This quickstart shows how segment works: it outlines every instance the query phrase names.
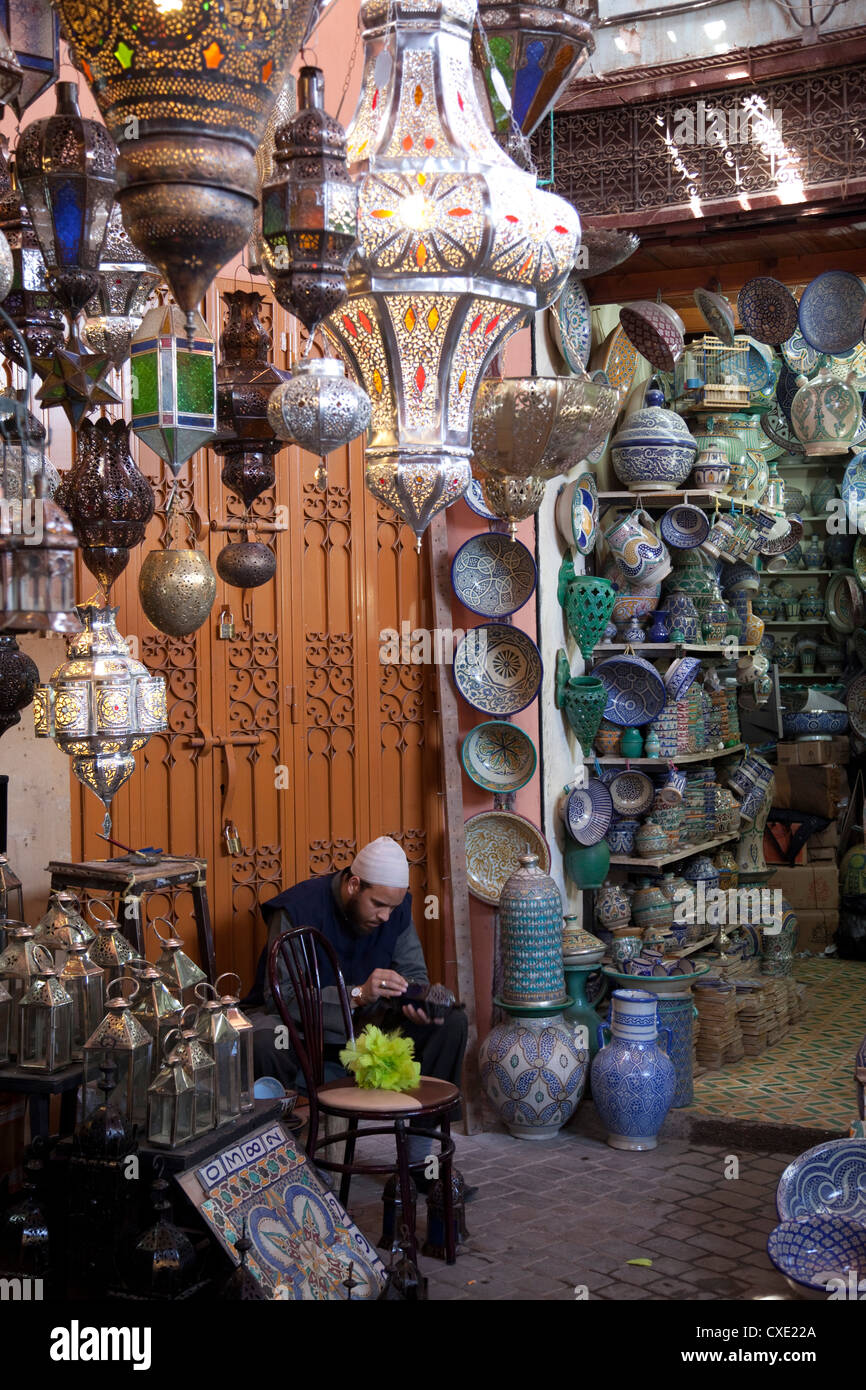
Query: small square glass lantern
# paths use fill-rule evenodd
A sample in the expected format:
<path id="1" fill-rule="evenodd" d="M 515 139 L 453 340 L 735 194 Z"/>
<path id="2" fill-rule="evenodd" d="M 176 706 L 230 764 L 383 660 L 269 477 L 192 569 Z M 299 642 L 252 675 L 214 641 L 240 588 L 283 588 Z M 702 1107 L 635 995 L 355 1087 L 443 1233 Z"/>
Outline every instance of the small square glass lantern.
<path id="1" fill-rule="evenodd" d="M 65 961 L 60 972 L 60 980 L 73 1002 L 72 1056 L 74 1060 L 82 1060 L 84 1047 L 103 1017 L 105 981 L 101 968 L 93 962 L 84 943 L 75 943 L 68 948 Z"/>
<path id="2" fill-rule="evenodd" d="M 216 1096 L 216 1069 L 214 1059 L 209 1049 L 199 1036 L 197 1029 L 197 1018 L 199 1011 L 195 1006 L 189 1006 L 183 1010 L 180 1027 L 181 1039 L 177 1047 L 184 1065 L 195 1082 L 195 1103 L 194 1132 L 195 1138 L 214 1129 L 217 1123 Z"/>
<path id="3" fill-rule="evenodd" d="M 168 464 L 175 478 L 189 456 L 213 439 L 217 431 L 216 368 L 215 343 L 202 317 L 196 310 L 188 317 L 173 303 L 148 310 L 132 340 L 130 351 L 131 362 L 132 426 L 135 433 Z M 188 338 L 187 317 L 194 321 L 192 333 Z"/>
<path id="4" fill-rule="evenodd" d="M 38 945 L 35 939 L 35 930 L 22 920 L 8 920 L 6 927 L 6 946 L 0 958 L 0 979 L 4 980 L 13 1000 L 13 1006 L 10 1026 L 9 1049 L 10 1056 L 14 1061 L 18 1052 L 19 1003 L 37 972 L 32 954 Z"/>
<path id="5" fill-rule="evenodd" d="M 132 1013 L 153 1037 L 157 1057 L 163 1056 L 165 1035 L 172 1029 L 177 1027 L 182 1007 L 181 1001 L 169 991 L 159 971 L 142 957 L 132 957 L 128 963 L 138 986 L 138 992 L 132 1007 Z"/>
<path id="6" fill-rule="evenodd" d="M 206 982 L 196 986 L 196 995 L 201 1004 L 198 1014 L 196 1029 L 198 1036 L 215 1059 L 216 1123 L 221 1124 L 236 1118 L 240 1112 L 240 1038 L 227 1016 L 227 1007 L 212 984 Z"/>
<path id="7" fill-rule="evenodd" d="M 9 1048 L 11 1021 L 13 1010 L 13 1003 L 12 996 L 4 981 L 0 978 L 0 1064 L 5 1064 L 9 1062 Z"/>
<path id="8" fill-rule="evenodd" d="M 51 954 L 43 947 L 36 945 L 32 953 L 37 972 L 19 1003 L 18 1066 L 45 1072 L 55 1072 L 69 1065 L 72 1059 L 73 1002 L 60 979 Z"/>
<path id="9" fill-rule="evenodd" d="M 227 1018 L 239 1035 L 240 1047 L 240 1106 L 242 1113 L 254 1109 L 254 1028 L 252 1022 L 241 1010 L 239 1006 L 241 983 L 240 977 L 232 972 L 226 972 L 215 980 L 218 994 L 223 980 L 234 979 L 237 984 L 237 988 L 219 996 L 225 1008 Z"/>
<path id="10" fill-rule="evenodd" d="M 154 966 L 160 972 L 169 990 L 187 1004 L 194 1003 L 193 992 L 198 983 L 208 980 L 205 972 L 184 953 L 182 939 L 176 935 L 171 921 L 164 917 L 157 917 L 151 924 L 153 930 L 162 945 L 163 949 Z M 161 921 L 170 927 L 169 936 L 163 936 L 155 924 Z"/>
<path id="11" fill-rule="evenodd" d="M 96 935 L 88 949 L 91 960 L 102 969 L 106 987 L 114 980 L 127 978 L 126 971 L 127 964 L 136 957 L 135 949 L 123 934 L 119 921 L 115 918 L 109 905 L 101 899 L 92 899 L 88 905 L 88 911 L 97 926 Z M 100 908 L 99 914 L 94 910 Z"/>
<path id="12" fill-rule="evenodd" d="M 84 1117 L 100 1102 L 100 1083 L 102 1071 L 110 1065 L 116 1068 L 117 1081 L 109 1099 L 126 1117 L 129 1122 L 143 1128 L 147 1121 L 148 1089 L 152 1073 L 154 1046 L 152 1036 L 133 1014 L 130 1003 L 138 987 L 127 977 L 108 982 L 105 992 L 105 1015 L 87 1040 L 84 1049 Z"/>
<path id="13" fill-rule="evenodd" d="M 196 1081 L 185 1067 L 182 1053 L 179 1046 L 180 1032 L 174 1028 L 166 1036 L 166 1050 L 163 1063 L 148 1091 L 148 1142 L 161 1147 L 174 1148 L 191 1140 L 195 1135 L 196 1095 Z"/>

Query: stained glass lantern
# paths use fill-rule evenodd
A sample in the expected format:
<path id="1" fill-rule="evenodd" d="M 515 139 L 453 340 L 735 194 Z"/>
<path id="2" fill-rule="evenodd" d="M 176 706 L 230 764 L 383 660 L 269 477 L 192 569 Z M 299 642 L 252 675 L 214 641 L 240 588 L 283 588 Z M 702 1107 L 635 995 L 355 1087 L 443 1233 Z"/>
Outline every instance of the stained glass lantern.
<path id="1" fill-rule="evenodd" d="M 171 994 L 186 1003 L 191 1004 L 195 1001 L 191 996 L 196 986 L 207 979 L 205 972 L 187 956 L 183 949 L 183 941 L 175 932 L 171 921 L 164 917 L 158 917 L 150 924 L 162 947 L 160 955 L 155 964 Z M 170 930 L 168 937 L 162 934 L 155 923 L 162 922 L 169 926 Z"/>
<path id="2" fill-rule="evenodd" d="M 121 419 L 112 421 L 102 417 L 95 421 L 83 419 L 77 431 L 75 461 L 57 490 L 56 499 L 66 512 L 82 547 L 82 559 L 107 596 L 114 581 L 127 565 L 130 549 L 141 543 L 154 510 L 154 495 L 150 484 L 132 460 L 129 450 L 129 426 Z"/>
<path id="3" fill-rule="evenodd" d="M 269 117 L 265 131 L 256 153 L 258 205 L 254 214 L 252 232 L 247 250 L 247 262 L 252 275 L 267 275 L 271 270 L 269 250 L 262 237 L 262 189 L 273 177 L 276 133 L 294 113 L 297 107 L 295 78 L 290 74 L 286 78 Z"/>
<path id="4" fill-rule="evenodd" d="M 216 1068 L 214 1058 L 208 1046 L 199 1035 L 197 1025 L 198 1008 L 191 1006 L 183 1010 L 180 1032 L 181 1036 L 177 1049 L 187 1071 L 193 1079 L 195 1090 L 195 1099 L 193 1129 L 196 1137 L 212 1130 L 217 1124 Z"/>
<path id="5" fill-rule="evenodd" d="M 276 131 L 273 174 L 262 190 L 262 233 L 269 252 L 268 279 L 280 304 L 300 318 L 310 332 L 327 315 L 346 301 L 348 261 L 357 238 L 358 192 L 347 170 L 345 131 L 338 121 L 328 116 L 324 108 L 324 76 L 319 68 L 304 66 L 299 72 L 297 113 Z"/>
<path id="6" fill-rule="evenodd" d="M 38 945 L 34 948 L 33 957 L 36 971 L 18 1006 L 18 1067 L 52 1073 L 69 1065 L 72 1060 L 73 1014 L 73 1002 L 59 977 L 59 973 L 49 952 Z"/>
<path id="7" fill-rule="evenodd" d="M 128 978 L 108 981 L 105 991 L 105 1014 L 84 1045 L 84 1113 L 88 1114 L 99 1101 L 99 1085 L 102 1071 L 109 1065 L 116 1067 L 116 1082 L 110 1098 L 132 1124 L 144 1127 L 147 1117 L 147 1095 L 153 1067 L 154 1044 L 152 1036 L 132 1012 L 131 1001 L 136 991 L 133 981 Z M 124 988 L 130 991 L 128 998 L 124 994 Z"/>
<path id="8" fill-rule="evenodd" d="M 101 968 L 91 960 L 86 943 L 70 945 L 66 953 L 66 959 L 60 971 L 60 980 L 72 1000 L 73 1006 L 72 1051 L 73 1060 L 82 1059 L 84 1046 L 101 1020 L 104 1012 L 104 994 L 105 982 Z"/>
<path id="9" fill-rule="evenodd" d="M 365 44 L 365 70 L 359 102 L 348 136 L 349 167 L 359 183 L 359 238 L 347 302 L 324 325 L 372 401 L 371 433 L 366 452 L 366 481 L 374 496 L 394 509 L 420 538 L 434 514 L 464 494 L 470 480 L 471 424 L 476 388 L 490 359 L 531 314 L 558 296 L 579 247 L 580 220 L 573 206 L 543 190 L 502 151 L 486 127 L 473 82 L 470 44 L 477 0 L 370 0 L 361 10 Z"/>
<path id="10" fill-rule="evenodd" d="M 258 318 L 264 298 L 256 291 L 232 291 L 222 295 L 227 312 L 220 340 L 221 359 L 217 369 L 217 416 L 219 433 L 213 447 L 215 452 L 223 457 L 222 480 L 226 487 L 239 494 L 246 508 L 275 481 L 274 456 L 282 446 L 274 431 L 268 412 L 268 404 L 272 394 L 287 378 L 287 373 L 270 364 L 271 336 Z"/>
<path id="11" fill-rule="evenodd" d="M 38 686 L 34 698 L 35 736 L 52 738 L 61 750 L 71 756 L 74 775 L 101 800 L 106 809 L 103 829 L 110 834 L 110 806 L 113 796 L 135 770 L 134 755 L 153 734 L 163 732 L 167 726 L 165 679 L 151 676 L 144 665 L 131 656 L 115 625 L 117 609 L 82 604 L 76 610 L 84 630 L 67 640 L 67 660 L 58 667 L 47 684 Z"/>
<path id="12" fill-rule="evenodd" d="M 0 1065 L 8 1063 L 10 1059 L 10 1037 L 11 1023 L 14 1006 L 12 996 L 5 982 L 0 977 Z"/>
<path id="13" fill-rule="evenodd" d="M 58 18 L 49 0 L 0 0 L 0 20 L 22 71 L 20 91 L 6 99 L 19 119 L 26 108 L 49 86 L 55 81 L 59 70 L 59 35 Z"/>
<path id="14" fill-rule="evenodd" d="M 79 898 L 69 890 L 58 889 L 51 892 L 46 910 L 36 926 L 36 943 L 45 947 L 52 952 L 58 967 L 62 967 L 70 950 L 80 945 L 87 949 L 96 937 L 93 930 L 81 915 Z"/>
<path id="15" fill-rule="evenodd" d="M 4 301 L 4 309 L 23 338 L 33 361 L 50 357 L 63 343 L 64 323 L 62 314 L 48 285 L 46 267 L 29 214 L 21 199 L 20 189 L 14 179 L 12 164 L 3 138 L 0 142 L 0 226 L 10 246 L 13 265 L 12 286 Z M 22 368 L 26 368 L 25 358 L 15 334 L 4 322 L 0 327 L 0 352 Z"/>
<path id="16" fill-rule="evenodd" d="M 240 1094 L 241 1073 L 240 1066 L 240 1036 L 228 1018 L 227 1007 L 212 984 L 206 982 L 196 986 L 196 997 L 201 1002 L 196 1025 L 197 1035 L 215 1061 L 214 1081 L 216 1102 L 216 1123 L 221 1124 L 236 1118 L 241 1111 Z"/>
<path id="17" fill-rule="evenodd" d="M 124 228 L 119 204 L 115 202 L 111 214 L 99 269 L 97 291 L 85 306 L 84 340 L 93 353 L 107 353 L 113 366 L 118 367 L 129 357 L 131 341 L 143 318 L 149 297 L 160 281 L 160 274 L 133 245 Z"/>
<path id="18" fill-rule="evenodd" d="M 50 285 L 73 321 L 97 288 L 99 264 L 115 194 L 116 145 L 103 124 L 80 115 L 77 83 L 61 81 L 56 83 L 57 114 L 34 121 L 23 130 L 16 151 L 17 174 L 48 272 Z"/>
<path id="19" fill-rule="evenodd" d="M 33 954 L 38 945 L 35 939 L 35 931 L 24 921 L 9 919 L 6 924 L 6 944 L 0 959 L 0 977 L 8 989 L 13 1001 L 10 1029 L 9 1047 L 10 1055 L 14 1060 L 18 1052 L 18 1005 L 36 974 L 37 966 Z"/>
<path id="20" fill-rule="evenodd" d="M 215 349 L 213 340 L 201 315 L 195 310 L 192 315 L 194 333 L 188 338 L 185 317 L 176 305 L 154 307 L 146 313 L 131 342 L 132 428 L 142 441 L 163 459 L 176 477 L 184 463 L 195 451 L 211 441 L 217 431 Z"/>
<path id="21" fill-rule="evenodd" d="M 102 969 L 107 988 L 112 981 L 126 977 L 126 965 L 135 955 L 135 949 L 123 934 L 120 924 L 115 918 L 108 904 L 98 898 L 89 903 L 88 910 L 97 925 L 95 939 L 89 944 L 89 953 L 92 960 Z"/>
<path id="22" fill-rule="evenodd" d="M 584 0 L 536 0 L 531 5 L 519 0 L 515 3 L 499 3 L 495 0 L 479 0 L 479 18 L 487 37 L 486 47 L 477 31 L 474 40 L 474 56 L 483 75 L 497 136 L 507 138 L 514 120 L 524 135 L 530 135 L 553 107 L 569 81 L 595 49 Z M 510 102 L 503 102 L 501 82 L 505 85 Z M 499 73 L 500 81 L 494 79 L 494 70 Z"/>
<path id="23" fill-rule="evenodd" d="M 185 314 L 193 315 L 215 273 L 243 247 L 250 236 L 257 189 L 255 155 L 267 118 L 316 8 L 315 0 L 260 0 L 260 4 L 185 4 L 172 0 L 56 0 L 75 63 L 87 78 L 106 124 L 119 145 L 118 173 L 123 221 L 134 244 L 162 271 Z"/>
<path id="24" fill-rule="evenodd" d="M 24 73 L 12 47 L 4 28 L 0 25 L 0 104 L 4 105 L 13 102 L 20 94 L 23 83 Z"/>
<path id="25" fill-rule="evenodd" d="M 177 1045 L 181 1035 L 176 1028 L 167 1034 L 162 1064 L 147 1092 L 147 1131 L 149 1143 L 160 1147 L 173 1148 L 188 1142 L 199 1132 L 195 1129 L 197 1092 L 195 1079 L 186 1068 L 182 1052 Z"/>
<path id="26" fill-rule="evenodd" d="M 234 972 L 227 972 L 216 979 L 216 990 L 220 990 L 223 981 L 234 980 L 237 984 L 237 991 L 219 995 L 225 1010 L 227 1019 L 238 1034 L 240 1043 L 240 1107 L 242 1112 L 252 1110 L 254 1106 L 253 1088 L 254 1084 L 254 1027 L 250 1019 L 239 1008 L 241 980 Z"/>
<path id="27" fill-rule="evenodd" d="M 182 1011 L 182 1001 L 168 989 L 159 970 L 142 958 L 134 958 L 128 963 L 139 988 L 132 1007 L 132 1013 L 155 1041 L 155 1057 L 162 1054 L 166 1036 L 171 1029 L 177 1027 Z"/>

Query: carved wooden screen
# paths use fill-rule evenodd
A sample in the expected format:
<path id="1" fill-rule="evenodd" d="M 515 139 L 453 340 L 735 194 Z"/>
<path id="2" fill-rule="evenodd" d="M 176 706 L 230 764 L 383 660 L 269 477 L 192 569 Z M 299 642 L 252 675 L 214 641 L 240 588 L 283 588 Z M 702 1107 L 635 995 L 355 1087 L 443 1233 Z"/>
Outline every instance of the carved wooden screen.
<path id="1" fill-rule="evenodd" d="M 442 876 L 438 749 L 434 740 L 431 666 L 381 664 L 380 631 L 430 625 L 425 562 L 415 554 L 413 537 L 364 488 L 363 449 L 359 441 L 329 457 L 327 491 L 313 482 L 318 460 L 292 447 L 277 455 L 277 484 L 253 505 L 256 518 L 289 528 L 275 539 L 278 567 L 272 583 L 242 593 L 219 582 L 211 618 L 191 638 L 169 638 L 154 630 L 142 613 L 137 590 L 141 561 L 162 535 L 162 518 L 156 517 L 113 592 L 121 633 L 139 640 L 139 654 L 151 670 L 167 677 L 170 730 L 138 752 L 136 773 L 113 802 L 113 836 L 129 846 L 156 845 L 174 854 L 206 857 L 218 968 L 236 970 L 248 987 L 266 934 L 256 904 L 300 879 L 341 868 L 367 840 L 387 832 L 402 842 L 410 861 L 415 917 L 433 978 L 443 977 L 442 917 L 423 913 L 426 895 L 439 896 Z M 217 555 L 232 533 L 209 528 L 241 516 L 241 502 L 220 484 L 221 459 L 204 449 L 180 473 L 181 500 L 199 525 L 199 543 L 215 569 Z M 104 858 L 108 848 L 97 836 L 102 814 L 98 802 L 74 784 L 73 856 Z M 289 367 L 297 351 L 296 322 L 270 301 L 276 365 Z M 158 511 L 165 507 L 169 489 L 166 469 L 150 451 L 133 443 L 133 453 L 156 489 Z M 188 895 L 172 906 L 188 948 L 196 954 Z M 234 287 L 224 279 L 209 291 L 206 317 L 216 337 L 219 331 L 218 290 Z M 234 611 L 235 637 L 219 639 L 219 613 L 224 604 Z M 243 852 L 230 856 L 222 832 L 227 820 L 236 824 Z M 153 898 L 147 911 L 150 919 L 173 905 Z M 91 593 L 95 584 L 82 570 L 78 593 Z"/>

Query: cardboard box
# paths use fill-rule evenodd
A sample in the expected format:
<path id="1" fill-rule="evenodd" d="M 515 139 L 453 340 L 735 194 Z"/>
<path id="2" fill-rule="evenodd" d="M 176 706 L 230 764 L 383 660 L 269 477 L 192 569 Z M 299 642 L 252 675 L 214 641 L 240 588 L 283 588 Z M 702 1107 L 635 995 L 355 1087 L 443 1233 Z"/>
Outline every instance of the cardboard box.
<path id="1" fill-rule="evenodd" d="M 839 877 L 838 866 L 834 863 L 816 864 L 813 869 L 815 884 L 815 904 L 817 909 L 825 911 L 838 911 L 839 899 Z"/>
<path id="2" fill-rule="evenodd" d="M 799 766 L 834 765 L 845 766 L 850 758 L 850 744 L 847 736 L 840 736 L 829 740 L 795 742 L 791 741 L 784 741 L 777 744 L 777 764 Z"/>
<path id="3" fill-rule="evenodd" d="M 781 742 L 777 744 L 777 760 L 779 764 L 787 765 L 799 763 L 799 747 L 801 746 L 794 742 Z"/>
<path id="4" fill-rule="evenodd" d="M 809 849 L 823 849 L 827 848 L 837 850 L 840 843 L 839 826 L 838 821 L 832 821 L 824 830 L 816 832 L 810 836 L 808 843 Z"/>
<path id="5" fill-rule="evenodd" d="M 815 875 L 816 869 L 811 866 L 789 868 L 785 867 L 778 869 L 767 885 L 771 891 L 779 889 L 797 914 L 801 911 L 817 911 Z"/>
<path id="6" fill-rule="evenodd" d="M 815 954 L 820 954 L 832 943 L 839 924 L 839 912 L 813 911 L 804 911 L 797 914 L 798 924 L 796 951 L 809 951 Z"/>
<path id="7" fill-rule="evenodd" d="M 789 850 L 792 839 L 800 827 L 795 821 L 789 825 L 785 823 L 769 820 L 766 827 L 763 842 L 764 857 L 768 865 L 775 864 L 792 866 L 808 864 L 809 860 L 806 842 L 802 845 L 792 861 L 790 857 Z"/>
<path id="8" fill-rule="evenodd" d="M 807 847 L 807 863 L 835 863 L 837 859 L 838 851 L 832 848 L 818 848 L 814 850 L 810 843 Z"/>
<path id="9" fill-rule="evenodd" d="M 801 767 L 797 765 L 781 765 L 776 768 L 773 804 L 778 807 L 823 817 L 835 821 L 841 801 L 848 796 L 848 782 L 844 769 L 838 765 Z"/>

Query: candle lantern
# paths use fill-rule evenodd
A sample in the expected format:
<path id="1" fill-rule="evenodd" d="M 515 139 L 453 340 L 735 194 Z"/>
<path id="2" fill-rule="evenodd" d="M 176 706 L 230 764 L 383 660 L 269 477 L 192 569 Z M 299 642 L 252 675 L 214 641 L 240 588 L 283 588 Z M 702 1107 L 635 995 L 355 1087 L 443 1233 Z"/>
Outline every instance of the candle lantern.
<path id="1" fill-rule="evenodd" d="M 95 940 L 95 933 L 80 914 L 80 899 L 70 891 L 61 889 L 51 891 L 47 908 L 36 927 L 36 943 L 51 951 L 58 967 L 62 967 L 71 948 L 80 945 L 87 947 Z"/>
<path id="2" fill-rule="evenodd" d="M 42 494 L 37 479 L 36 494 L 41 515 L 41 536 L 28 536 L 14 533 L 5 516 L 0 517 L 0 628 L 8 632 L 59 632 L 65 634 L 78 631 L 79 625 L 75 617 L 75 554 L 78 544 L 70 521 L 60 506 Z"/>
<path id="3" fill-rule="evenodd" d="M 8 1063 L 10 1059 L 10 1044 L 11 1022 L 14 1005 L 12 996 L 5 982 L 0 978 L 0 1064 Z"/>
<path id="4" fill-rule="evenodd" d="M 213 985 L 207 982 L 196 986 L 195 994 L 201 1003 L 197 1021 L 197 1034 L 213 1057 L 215 1065 L 216 1123 L 221 1124 L 238 1116 L 241 1110 L 240 1093 L 241 1078 L 240 1059 L 240 1036 L 228 1018 L 227 1007 Z"/>
<path id="5" fill-rule="evenodd" d="M 132 957 L 128 965 L 139 987 L 132 1008 L 133 1015 L 150 1034 L 155 1044 L 155 1060 L 162 1055 L 165 1036 L 173 1028 L 178 1027 L 178 1019 L 183 1006 L 181 1000 L 169 991 L 159 970 L 141 957 Z"/>
<path id="6" fill-rule="evenodd" d="M 10 42 L 4 27 L 0 27 L 0 104 L 10 104 L 18 99 L 23 85 L 24 73 Z"/>
<path id="7" fill-rule="evenodd" d="M 196 1082 L 184 1064 L 183 1055 L 176 1043 L 180 1040 L 180 1032 L 174 1028 L 166 1036 L 163 1063 L 148 1090 L 148 1112 L 147 1129 L 149 1142 L 162 1147 L 172 1148 L 189 1141 L 196 1136 Z"/>
<path id="8" fill-rule="evenodd" d="M 173 995 L 189 1004 L 194 1003 L 193 999 L 187 997 L 199 983 L 207 979 L 205 972 L 184 953 L 182 939 L 176 935 L 171 921 L 164 917 L 157 917 L 151 926 L 163 949 L 154 966 L 160 972 L 165 983 Z M 170 935 L 164 936 L 158 929 L 156 922 L 164 922 L 170 927 Z"/>
<path id="9" fill-rule="evenodd" d="M 560 94 L 595 47 L 583 0 L 544 0 L 539 4 L 528 5 L 519 0 L 479 0 L 479 16 L 487 36 L 487 44 L 481 41 L 479 29 L 475 30 L 473 46 L 476 63 L 484 78 L 494 126 L 498 137 L 506 145 L 514 121 L 525 135 L 530 135 L 554 106 Z"/>
<path id="10" fill-rule="evenodd" d="M 9 919 L 6 924 L 6 945 L 0 960 L 0 979 L 4 980 L 13 1002 L 10 1025 L 9 1052 L 13 1059 L 18 1055 L 19 1003 L 36 974 L 36 964 L 33 953 L 38 944 L 35 939 L 35 931 L 25 921 Z"/>
<path id="11" fill-rule="evenodd" d="M 194 1133 L 196 1137 L 212 1130 L 217 1125 L 216 1090 L 216 1070 L 214 1058 L 210 1049 L 199 1035 L 197 1024 L 198 1009 L 194 1006 L 189 1006 L 183 1010 L 180 1027 L 181 1038 L 177 1045 L 184 1066 L 193 1079 L 195 1090 L 194 1115 Z"/>
<path id="12" fill-rule="evenodd" d="M 88 904 L 88 910 L 97 924 L 95 939 L 89 944 L 89 953 L 91 960 L 101 968 L 105 979 L 106 989 L 111 982 L 125 977 L 127 963 L 136 956 L 134 948 L 124 935 L 119 922 L 115 919 L 108 904 L 98 898 Z M 104 918 L 95 911 L 97 907 L 107 914 Z"/>
<path id="13" fill-rule="evenodd" d="M 369 427 L 371 416 L 371 400 L 358 385 L 346 377 L 342 363 L 332 358 L 309 358 L 295 361 L 290 379 L 274 391 L 268 409 L 268 417 L 278 438 L 294 442 L 322 458 L 322 465 L 316 476 L 317 484 L 323 489 L 326 485 L 327 477 L 324 460 L 329 453 L 354 439 Z"/>
<path id="14" fill-rule="evenodd" d="M 6 853 L 0 853 L 0 932 L 4 933 L 0 940 L 0 952 L 5 951 L 5 929 L 11 917 L 18 922 L 23 920 L 23 888 L 20 880 L 11 868 Z M 17 918 L 10 912 L 12 896 L 17 896 Z"/>
<path id="15" fill-rule="evenodd" d="M 83 549 L 82 559 L 107 595 L 114 581 L 128 564 L 130 548 L 140 544 L 154 511 L 154 495 L 150 484 L 134 463 L 129 452 L 129 426 L 121 419 L 112 421 L 101 417 L 98 421 L 82 420 L 77 432 L 75 461 L 57 491 L 56 500 L 65 509 Z"/>
<path id="16" fill-rule="evenodd" d="M 48 285 L 46 268 L 29 214 L 21 199 L 12 164 L 4 137 L 0 141 L 0 227 L 7 239 L 12 254 L 13 270 L 12 286 L 4 302 L 4 309 L 27 346 L 32 362 L 39 358 L 50 358 L 62 346 L 64 335 L 63 317 Z M 26 365 L 21 346 L 12 330 L 5 323 L 0 326 L 0 348 L 3 354 L 23 369 Z"/>
<path id="17" fill-rule="evenodd" d="M 239 1006 L 241 979 L 232 972 L 227 972 L 216 979 L 216 987 L 219 992 L 222 981 L 236 980 L 238 990 L 225 993 L 220 996 L 228 1020 L 239 1035 L 240 1045 L 240 1106 L 242 1112 L 254 1109 L 254 1045 L 253 1041 L 254 1029 L 252 1022 L 241 1010 Z"/>
<path id="18" fill-rule="evenodd" d="M 84 1047 L 101 1020 L 104 1012 L 104 994 L 105 982 L 101 968 L 93 962 L 84 943 L 76 943 L 69 946 L 59 978 L 73 1003 L 72 1047 L 73 1060 L 82 1060 Z"/>
<path id="19" fill-rule="evenodd" d="M 83 337 L 92 352 L 106 354 L 116 369 L 129 357 L 131 340 L 141 323 L 149 296 L 160 281 L 160 274 L 133 245 L 123 225 L 119 202 L 112 209 L 98 274 L 98 287 L 95 295 L 87 302 Z"/>
<path id="20" fill-rule="evenodd" d="M 222 482 L 238 494 L 247 508 L 275 481 L 274 456 L 283 445 L 276 435 L 267 409 L 271 395 L 289 375 L 269 363 L 271 336 L 259 319 L 263 299 L 260 293 L 236 290 L 222 295 L 227 312 L 220 340 L 221 360 L 217 368 L 217 397 L 219 434 L 213 446 L 215 452 L 223 457 Z"/>
<path id="21" fill-rule="evenodd" d="M 153 1063 L 154 1047 L 152 1036 L 133 1014 L 130 1003 L 136 992 L 134 982 L 128 978 L 109 981 L 105 991 L 105 1014 L 86 1042 L 83 1050 L 84 1064 L 84 1113 L 88 1113 L 98 1101 L 101 1074 L 108 1065 L 116 1068 L 116 1082 L 110 1098 L 131 1123 L 143 1127 L 147 1118 L 147 1098 Z"/>
<path id="22" fill-rule="evenodd" d="M 43 947 L 36 945 L 32 953 L 36 971 L 18 1006 L 19 1019 L 18 1062 L 19 1067 L 54 1073 L 72 1062 L 73 1014 L 73 1001 L 60 979 L 51 954 Z"/>
<path id="23" fill-rule="evenodd" d="M 33 701 L 39 678 L 38 667 L 28 654 L 20 650 L 15 636 L 0 634 L 0 736 L 21 721 L 21 710 Z"/>
<path id="24" fill-rule="evenodd" d="M 185 317 L 175 304 L 167 304 L 148 310 L 133 337 L 130 349 L 131 363 L 132 427 L 135 433 L 168 464 L 175 478 L 190 455 L 213 439 L 217 429 L 215 348 L 213 339 L 200 313 L 192 311 L 192 332 L 188 335 Z"/>

